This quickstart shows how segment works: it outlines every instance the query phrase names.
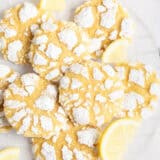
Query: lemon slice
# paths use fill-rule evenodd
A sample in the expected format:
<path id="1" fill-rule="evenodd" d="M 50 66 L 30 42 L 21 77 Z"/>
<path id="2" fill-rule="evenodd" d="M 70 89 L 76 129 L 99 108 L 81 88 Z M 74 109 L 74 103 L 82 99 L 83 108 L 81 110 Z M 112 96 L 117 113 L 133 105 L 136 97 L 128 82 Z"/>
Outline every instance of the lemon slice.
<path id="1" fill-rule="evenodd" d="M 104 132 L 100 139 L 99 144 L 99 150 L 100 156 L 102 159 L 103 160 L 124 160 L 124 153 L 126 153 L 128 145 L 131 143 L 139 125 L 139 123 L 137 120 L 125 119 L 121 119 L 123 120 L 118 120 L 114 122 Z"/>
<path id="2" fill-rule="evenodd" d="M 120 39 L 116 40 L 109 45 L 104 52 L 102 57 L 102 61 L 105 63 L 112 63 L 123 62 L 127 61 L 127 50 L 129 46 L 129 41 L 124 39 Z"/>
<path id="3" fill-rule="evenodd" d="M 4 128 L 0 128 L 0 133 L 6 133 L 10 131 L 11 129 L 11 127 L 6 128 L 8 127 Z"/>
<path id="4" fill-rule="evenodd" d="M 19 160 L 20 150 L 19 148 L 13 147 L 11 148 L 7 148 L 1 151 L 0 152 L 0 160 Z"/>
<path id="5" fill-rule="evenodd" d="M 45 10 L 52 11 L 60 11 L 64 10 L 66 5 L 65 0 L 40 0 L 40 5 L 39 3 L 40 8 Z"/>

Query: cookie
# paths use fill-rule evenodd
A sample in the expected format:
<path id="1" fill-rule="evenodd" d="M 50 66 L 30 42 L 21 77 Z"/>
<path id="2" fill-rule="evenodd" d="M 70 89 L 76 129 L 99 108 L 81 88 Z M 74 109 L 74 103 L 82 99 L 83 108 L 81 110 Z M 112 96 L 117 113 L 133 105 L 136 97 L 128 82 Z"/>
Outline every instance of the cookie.
<path id="1" fill-rule="evenodd" d="M 89 34 L 92 39 L 93 46 L 92 44 L 91 46 L 91 50 L 95 52 L 94 57 L 101 57 L 102 54 L 106 47 L 108 46 L 114 41 L 121 38 L 130 40 L 132 38 L 133 28 L 133 24 L 125 9 L 115 0 L 89 0 L 76 9 L 74 18 L 74 22 L 78 25 L 82 27 Z"/>
<path id="2" fill-rule="evenodd" d="M 33 144 L 33 151 L 36 159 L 45 160 L 74 160 L 98 160 L 98 155 L 96 150 L 96 146 L 97 140 L 99 136 L 99 130 L 95 128 L 91 127 L 76 127 L 70 124 L 67 131 L 63 131 L 56 136 L 53 137 L 47 140 L 43 139 L 35 138 L 32 140 Z"/>
<path id="3" fill-rule="evenodd" d="M 32 64 L 34 71 L 36 72 L 42 77 L 50 81 L 58 81 L 68 67 L 70 65 L 81 59 L 89 59 L 90 57 L 87 50 L 88 50 L 88 36 L 82 29 L 71 22 L 57 21 L 55 22 L 51 21 L 47 21 L 43 23 L 42 23 L 41 27 L 34 35 L 29 55 L 31 64 Z"/>
<path id="4" fill-rule="evenodd" d="M 68 120 L 61 106 L 58 104 L 57 99 L 58 93 L 56 85 L 51 84 L 47 81 L 41 78 L 37 75 L 33 73 L 29 73 L 21 76 L 20 78 L 16 79 L 14 83 L 10 84 L 8 88 L 4 93 L 4 111 L 7 118 L 9 122 L 12 126 L 17 132 L 19 134 L 21 134 L 27 137 L 50 137 L 60 130 L 66 127 L 66 123 Z"/>
<path id="5" fill-rule="evenodd" d="M 74 123 L 82 126 L 87 125 L 91 125 L 96 126 L 101 128 L 104 124 L 108 123 L 115 118 L 121 118 L 125 117 L 134 118 L 143 118 L 147 117 L 152 114 L 152 110 L 158 103 L 159 94 L 160 88 L 160 82 L 155 73 L 150 71 L 148 67 L 144 65 L 140 64 L 133 65 L 123 64 L 112 66 L 105 64 L 99 64 L 95 62 L 87 62 L 89 63 L 81 64 L 79 63 L 71 65 L 70 69 L 66 73 L 64 77 L 60 80 L 60 84 L 59 91 L 60 92 L 59 101 L 64 108 L 66 112 Z"/>
<path id="6" fill-rule="evenodd" d="M 133 64 L 131 65 L 123 63 L 122 64 L 118 64 L 114 67 L 118 73 L 120 78 L 123 82 L 126 87 L 125 92 L 124 98 L 122 106 L 123 106 L 123 113 L 125 117 L 145 119 L 151 116 L 152 115 L 154 110 L 159 106 L 160 98 L 160 79 L 157 73 L 149 66 L 142 64 Z"/>
<path id="7" fill-rule="evenodd" d="M 0 64 L 0 132 L 5 132 L 11 129 L 11 127 L 5 117 L 3 110 L 3 93 L 5 89 L 6 89 L 9 84 L 10 83 L 11 83 L 19 76 L 18 73 L 17 73 L 7 66 L 3 65 Z"/>
<path id="8" fill-rule="evenodd" d="M 118 117 L 121 112 L 122 105 L 124 94 L 124 90 L 125 86 L 123 85 L 122 81 L 119 80 L 115 70 L 112 66 L 107 64 L 103 65 L 99 63 L 90 61 L 85 63 L 78 63 L 71 65 L 69 69 L 66 73 L 64 77 L 60 81 L 59 94 L 59 101 L 64 108 L 64 109 L 71 119 L 76 124 L 84 126 L 85 125 L 91 125 L 101 127 L 104 123 L 109 122 L 114 118 L 112 117 Z"/>
<path id="9" fill-rule="evenodd" d="M 29 51 L 30 46 L 30 42 L 32 38 L 32 33 L 38 28 L 38 24 L 45 20 L 47 15 L 45 15 L 43 11 L 38 9 L 36 6 L 31 3 L 26 2 L 23 4 L 17 5 L 17 6 L 8 10 L 4 13 L 4 17 L 0 21 L 0 50 L 2 53 L 5 59 L 17 64 L 22 64 L 27 63 L 28 59 L 27 55 Z"/>

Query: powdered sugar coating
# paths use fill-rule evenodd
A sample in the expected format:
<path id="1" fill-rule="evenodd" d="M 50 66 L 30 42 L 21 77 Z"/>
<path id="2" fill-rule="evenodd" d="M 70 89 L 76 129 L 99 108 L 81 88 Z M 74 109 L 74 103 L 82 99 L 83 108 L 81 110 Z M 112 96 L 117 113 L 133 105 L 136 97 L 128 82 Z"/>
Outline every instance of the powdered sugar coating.
<path id="1" fill-rule="evenodd" d="M 95 47 L 94 53 L 93 56 L 94 58 L 101 57 L 101 55 L 100 51 L 103 52 L 106 47 L 107 46 L 108 46 L 114 41 L 120 38 L 131 39 L 132 37 L 133 29 L 133 25 L 125 9 L 115 0 L 90 0 L 86 2 L 85 2 L 75 10 L 74 22 L 78 25 L 84 28 L 84 29 L 89 35 L 91 39 L 98 39 L 104 37 L 104 39 L 100 41 L 99 42 L 99 47 Z M 91 46 L 95 46 L 94 41 L 90 41 L 93 45 Z M 102 32 L 97 32 L 100 31 Z"/>
<path id="2" fill-rule="evenodd" d="M 33 38 L 32 43 L 36 44 L 37 45 L 42 45 L 46 43 L 47 43 L 48 39 L 49 38 L 45 35 L 40 35 L 40 36 Z"/>
<path id="3" fill-rule="evenodd" d="M 112 66 L 108 65 L 103 65 L 96 62 L 88 61 L 89 62 L 84 64 L 82 63 L 78 63 L 71 65 L 69 69 L 61 80 L 59 89 L 60 93 L 59 100 L 64 109 L 71 119 L 75 124 L 84 126 L 85 125 L 90 125 L 102 127 L 99 125 L 101 120 L 96 118 L 99 117 L 104 116 L 104 123 L 100 124 L 102 125 L 106 122 L 108 122 L 117 114 L 120 109 L 121 103 L 123 98 L 123 94 L 120 94 L 121 90 L 124 92 L 124 88 L 123 84 L 120 86 L 116 85 L 118 78 L 116 74 L 115 70 Z M 72 82 L 75 78 L 80 83 L 76 83 L 73 88 Z M 117 91 L 118 98 L 110 95 Z"/>
<path id="4" fill-rule="evenodd" d="M 120 77 L 124 82 L 127 87 L 125 93 L 124 99 L 122 107 L 125 112 L 126 116 L 132 117 L 145 118 L 149 117 L 152 113 L 155 107 L 155 106 L 159 101 L 159 89 L 158 89 L 160 85 L 160 79 L 157 78 L 157 73 L 152 69 L 147 69 L 151 67 L 149 67 L 142 64 L 129 65 L 127 64 L 121 64 L 115 67 L 118 72 Z"/>
<path id="5" fill-rule="evenodd" d="M 111 32 L 109 36 L 109 39 L 112 40 L 116 40 L 118 35 L 118 31 L 116 30 L 115 30 Z"/>
<path id="6" fill-rule="evenodd" d="M 144 72 L 141 70 L 134 70 L 134 69 L 130 71 L 129 77 L 129 81 L 132 82 L 133 82 L 143 87 L 144 87 L 145 83 L 144 85 L 145 81 Z"/>
<path id="7" fill-rule="evenodd" d="M 150 87 L 150 94 L 153 95 L 154 95 L 159 97 L 160 95 L 160 84 L 158 83 L 152 83 Z"/>
<path id="8" fill-rule="evenodd" d="M 141 112 L 142 110 L 147 108 L 151 110 L 155 108 L 156 102 L 158 102 L 159 98 L 160 81 L 157 77 L 157 73 L 151 70 L 146 70 L 146 66 L 142 64 L 129 65 L 124 63 L 125 64 L 117 64 L 113 66 L 104 64 L 100 64 L 96 62 L 91 62 L 89 60 L 87 64 L 79 63 L 70 66 L 69 70 L 66 73 L 60 84 L 60 93 L 59 100 L 66 112 L 74 123 L 82 126 L 87 124 L 95 126 L 102 127 L 104 123 L 109 122 L 114 118 L 130 117 L 134 117 L 143 118 Z M 76 84 L 76 86 L 72 87 L 72 80 L 76 78 L 80 82 Z M 150 103 L 154 101 L 155 103 Z"/>
<path id="9" fill-rule="evenodd" d="M 102 14 L 101 17 L 101 21 L 100 25 L 103 27 L 107 28 L 108 29 L 112 28 L 112 27 L 115 23 L 115 15 L 111 12 L 113 11 L 107 11 L 107 12 Z"/>
<path id="10" fill-rule="evenodd" d="M 36 32 L 34 38 L 33 37 L 30 53 L 30 61 L 32 64 L 34 71 L 41 75 L 41 77 L 43 77 L 50 81 L 58 81 L 62 76 L 62 75 L 68 67 L 70 65 L 80 60 L 81 59 L 87 59 L 90 57 L 90 53 L 88 53 L 88 45 L 89 41 L 88 36 L 82 29 L 73 23 L 71 22 L 54 21 L 50 21 L 48 25 L 56 26 L 55 29 L 51 30 L 44 30 L 44 26 L 42 24 L 40 29 Z M 43 41 L 39 40 L 40 37 L 42 39 L 43 36 Z M 48 23 L 48 21 L 44 21 L 43 23 Z"/>
<path id="11" fill-rule="evenodd" d="M 23 6 L 20 10 L 19 13 L 19 17 L 22 23 L 23 21 L 23 23 L 31 19 L 36 17 L 38 15 L 38 11 L 35 5 L 31 4 L 32 3 L 25 2 Z"/>
<path id="12" fill-rule="evenodd" d="M 4 99 L 5 113 L 7 118 L 12 126 L 17 130 L 18 134 L 23 134 L 24 136 L 31 137 L 50 137 L 56 133 L 56 131 L 66 128 L 67 118 L 65 114 L 60 110 L 63 110 L 58 103 L 57 97 L 58 93 L 57 87 L 54 85 L 41 78 L 37 75 L 33 73 L 27 73 L 29 74 L 24 74 L 8 87 L 4 94 Z"/>
<path id="13" fill-rule="evenodd" d="M 67 146 L 63 146 L 62 151 L 62 159 L 65 160 L 72 160 L 73 158 L 73 152 L 70 150 L 69 150 Z"/>
<path id="14" fill-rule="evenodd" d="M 87 109 L 80 107 L 78 108 L 74 108 L 73 111 L 73 117 L 76 123 L 80 124 L 81 125 L 87 125 L 89 122 L 89 114 Z"/>
<path id="15" fill-rule="evenodd" d="M 127 110 L 131 110 L 131 111 L 135 109 L 136 109 L 138 103 L 139 104 L 143 104 L 144 103 L 144 99 L 143 96 L 140 95 L 140 94 L 133 92 L 130 93 L 125 95 L 124 103 L 123 107 L 125 107 L 123 108 Z"/>
<path id="16" fill-rule="evenodd" d="M 4 32 L 5 37 L 7 38 L 11 38 L 15 36 L 16 36 L 17 33 L 16 30 L 9 28 L 4 24 L 3 26 L 3 23 L 0 27 L 0 32 Z"/>
<path id="17" fill-rule="evenodd" d="M 78 126 L 73 126 L 70 122 L 68 125 L 68 129 L 59 133 L 54 137 L 51 138 L 47 140 L 40 138 L 42 139 L 37 139 L 35 138 L 32 140 L 33 144 L 33 151 L 36 158 L 38 158 L 38 157 L 42 160 L 53 160 L 53 158 L 59 160 L 59 159 L 64 160 L 74 160 L 72 159 L 79 160 L 86 160 L 90 159 L 94 160 L 98 160 L 98 156 L 95 150 L 96 148 L 97 140 L 99 136 L 99 131 L 97 128 L 87 127 L 82 128 Z M 68 140 L 66 141 L 69 137 L 69 142 Z"/>
<path id="18" fill-rule="evenodd" d="M 50 58 L 54 59 L 58 59 L 61 53 L 62 53 L 62 49 L 59 47 L 51 43 L 48 45 L 48 47 L 46 51 L 46 55 Z"/>
<path id="19" fill-rule="evenodd" d="M 44 156 L 46 160 L 54 160 L 55 158 L 55 150 L 53 146 L 49 145 L 49 144 L 44 142 L 42 145 L 42 147 L 41 152 L 43 156 Z"/>
<path id="20" fill-rule="evenodd" d="M 60 41 L 66 45 L 68 46 L 66 47 L 70 50 L 74 49 L 73 48 L 77 43 L 78 39 L 76 34 L 75 31 L 74 31 L 71 29 L 65 29 L 63 30 L 59 33 L 58 34 Z"/>
<path id="21" fill-rule="evenodd" d="M 4 132 L 3 131 L 5 132 L 11 129 L 11 128 L 6 118 L 5 119 L 5 115 L 3 109 L 3 95 L 4 91 L 10 83 L 11 83 L 20 75 L 14 71 L 9 67 L 5 65 L 0 64 L 0 132 Z"/>
<path id="22" fill-rule="evenodd" d="M 41 28 L 45 31 L 51 32 L 56 30 L 58 27 L 57 25 L 53 23 L 53 19 L 49 18 L 51 19 L 49 19 L 41 24 Z"/>
<path id="23" fill-rule="evenodd" d="M 6 41 L 2 36 L 0 39 L 0 50 L 4 49 L 6 46 Z"/>
<path id="24" fill-rule="evenodd" d="M 22 49 L 23 45 L 21 41 L 17 40 L 19 41 L 15 41 L 13 42 L 8 44 L 8 54 L 7 52 L 8 56 L 8 60 L 13 61 L 11 62 L 17 63 L 18 61 L 18 54 Z"/>
<path id="25" fill-rule="evenodd" d="M 20 4 L 10 9 L 6 11 L 5 10 L 4 16 L 0 21 L 0 50 L 2 53 L 5 59 L 17 64 L 23 64 L 28 62 L 28 58 L 27 55 L 29 51 L 31 40 L 35 32 L 39 27 L 39 23 L 41 23 L 43 15 L 43 11 L 38 10 L 38 8 L 33 4 L 28 2 L 24 2 L 26 3 Z"/>
<path id="26" fill-rule="evenodd" d="M 83 8 L 78 15 L 77 14 L 74 18 L 75 23 L 76 23 L 80 26 L 84 28 L 87 28 L 92 27 L 95 21 L 94 18 L 94 13 L 92 12 L 92 8 L 90 7 L 85 7 L 87 8 Z"/>
<path id="27" fill-rule="evenodd" d="M 121 24 L 121 29 L 120 36 L 123 38 L 129 38 L 133 36 L 133 23 L 131 19 L 127 18 L 123 19 L 123 20 Z"/>
<path id="28" fill-rule="evenodd" d="M 88 129 L 81 130 L 77 132 L 78 140 L 80 144 L 84 144 L 90 147 L 94 147 L 94 143 L 95 145 L 97 140 L 98 135 L 98 131 L 97 130 L 92 128 L 88 128 Z"/>

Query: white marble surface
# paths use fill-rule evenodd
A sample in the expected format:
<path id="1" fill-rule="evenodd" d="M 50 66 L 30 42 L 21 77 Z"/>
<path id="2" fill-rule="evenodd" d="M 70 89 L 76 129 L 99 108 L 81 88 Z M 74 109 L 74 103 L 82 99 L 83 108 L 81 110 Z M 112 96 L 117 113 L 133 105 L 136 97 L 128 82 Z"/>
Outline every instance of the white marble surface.
<path id="1" fill-rule="evenodd" d="M 120 0 L 131 12 L 136 23 L 136 30 L 134 44 L 131 49 L 131 60 L 140 60 L 152 65 L 156 67 L 158 71 L 160 67 L 160 60 L 158 52 L 158 47 L 160 47 L 160 40 L 159 36 L 160 20 L 159 16 L 160 12 L 159 8 L 160 8 L 160 0 L 145 1 L 147 0 Z M 160 158 L 159 154 L 160 142 L 160 111 L 157 111 L 152 118 L 144 122 L 138 134 L 136 139 L 130 149 L 127 155 L 127 160 L 159 160 Z M 32 160 L 31 147 L 29 139 L 26 139 L 20 136 L 17 136 L 14 131 L 7 134 L 0 134 L 0 148 L 4 148 L 10 146 L 19 146 L 21 149 L 21 156 L 20 160 Z M 58 16 L 60 18 L 65 17 L 65 19 L 71 18 L 74 8 L 84 0 L 67 0 L 67 4 L 68 6 L 66 11 Z M 24 0 L 0 0 L 0 15 L 4 9 L 8 8 L 13 5 Z M 13 65 L 11 66 L 15 68 L 20 71 L 24 72 L 28 70 L 28 67 L 25 71 L 24 67 L 20 68 Z M 0 58 L 0 63 L 6 63 L 5 61 Z M 36 2 L 39 0 L 28 0 Z M 69 12 L 71 14 L 65 14 Z M 11 65 L 10 63 L 7 64 Z"/>

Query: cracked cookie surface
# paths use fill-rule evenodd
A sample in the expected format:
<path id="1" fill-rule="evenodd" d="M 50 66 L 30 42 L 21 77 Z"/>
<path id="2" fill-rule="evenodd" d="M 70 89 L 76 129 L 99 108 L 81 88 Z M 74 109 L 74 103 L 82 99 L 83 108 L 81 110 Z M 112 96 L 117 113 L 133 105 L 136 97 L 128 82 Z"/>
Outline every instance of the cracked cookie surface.
<path id="1" fill-rule="evenodd" d="M 100 127 L 105 123 L 109 122 L 121 112 L 123 98 L 124 96 L 124 86 L 122 82 L 118 80 L 118 77 L 115 70 L 112 66 L 107 64 L 103 65 L 99 63 L 90 61 L 85 63 L 78 63 L 71 65 L 69 69 L 64 76 L 60 81 L 59 94 L 60 92 L 59 100 L 62 106 L 64 106 L 65 111 L 74 122 L 79 125 L 91 125 Z"/>
<path id="2" fill-rule="evenodd" d="M 18 73 L 12 70 L 12 69 L 5 65 L 1 65 L 0 63 L 0 132 L 5 132 L 10 130 L 11 128 L 10 124 L 8 122 L 5 117 L 4 113 L 3 109 L 4 111 L 3 104 L 3 93 L 4 91 L 10 83 L 12 83 L 19 75 Z"/>
<path id="3" fill-rule="evenodd" d="M 133 64 L 131 65 L 123 63 L 115 66 L 116 70 L 118 73 L 120 78 L 123 82 L 126 87 L 125 89 L 125 93 L 123 103 L 123 112 L 124 116 L 136 118 L 143 118 L 143 119 L 147 118 L 152 115 L 154 110 L 159 106 L 160 98 L 160 79 L 157 73 L 150 66 L 142 64 Z"/>
<path id="4" fill-rule="evenodd" d="M 82 29 L 73 23 L 71 22 L 51 21 L 47 21 L 41 24 L 41 29 L 37 30 L 32 41 L 31 49 L 29 54 L 30 60 L 31 63 L 35 72 L 36 72 L 42 77 L 50 81 L 58 81 L 68 67 L 70 65 L 81 59 L 87 59 L 91 58 L 87 51 L 88 36 L 87 35 Z"/>
<path id="5" fill-rule="evenodd" d="M 33 37 L 33 32 L 39 27 L 39 23 L 46 19 L 47 15 L 47 12 L 46 14 L 41 10 L 37 8 L 34 4 L 27 2 L 23 3 L 25 4 L 20 4 L 15 7 L 8 10 L 4 13 L 4 16 L 2 20 L 1 18 L 0 25 L 0 50 L 2 53 L 5 59 L 17 64 L 24 64 L 28 62 L 28 54 L 32 37 Z"/>
<path id="6" fill-rule="evenodd" d="M 65 114 L 65 113 L 61 107 L 58 103 L 57 97 L 58 95 L 57 86 L 49 83 L 49 82 L 41 78 L 37 75 L 33 73 L 29 73 L 21 76 L 20 78 L 16 79 L 14 83 L 10 84 L 8 88 L 4 93 L 4 108 L 5 114 L 8 120 L 14 129 L 16 129 L 17 133 L 23 135 L 27 137 L 43 137 L 45 138 L 50 137 L 60 130 L 66 127 L 66 123 L 68 119 Z"/>
<path id="7" fill-rule="evenodd" d="M 94 57 L 101 57 L 102 54 L 106 47 L 112 43 L 114 41 L 121 38 L 130 40 L 132 38 L 133 28 L 133 24 L 128 14 L 124 8 L 115 0 L 89 0 L 76 9 L 74 18 L 74 22 L 78 25 L 82 27 L 90 35 L 91 39 L 92 37 L 90 50 L 95 52 Z"/>
<path id="8" fill-rule="evenodd" d="M 104 124 L 108 123 L 115 118 L 121 118 L 125 117 L 136 118 L 146 118 L 151 115 L 153 110 L 158 104 L 159 100 L 160 80 L 157 76 L 155 72 L 150 69 L 150 67 L 140 64 L 131 65 L 125 64 L 117 64 L 113 66 L 105 64 L 101 64 L 94 62 L 88 62 L 90 63 L 81 64 L 79 63 L 71 65 L 69 70 L 66 73 L 64 77 L 60 81 L 59 93 L 60 92 L 59 100 L 66 112 L 74 123 L 78 125 L 91 125 L 102 128 Z"/>
<path id="9" fill-rule="evenodd" d="M 32 139 L 33 147 L 33 151 L 36 159 L 47 160 L 55 159 L 60 160 L 73 160 L 71 159 L 80 160 L 98 160 L 98 154 L 96 148 L 97 141 L 99 136 L 99 130 L 95 128 L 91 127 L 75 127 L 70 123 L 68 124 L 68 128 L 66 131 L 62 131 L 58 134 L 47 140 L 41 138 L 41 139 L 36 138 Z"/>

